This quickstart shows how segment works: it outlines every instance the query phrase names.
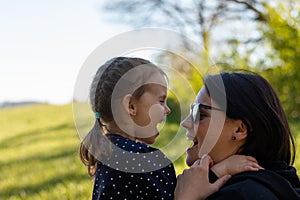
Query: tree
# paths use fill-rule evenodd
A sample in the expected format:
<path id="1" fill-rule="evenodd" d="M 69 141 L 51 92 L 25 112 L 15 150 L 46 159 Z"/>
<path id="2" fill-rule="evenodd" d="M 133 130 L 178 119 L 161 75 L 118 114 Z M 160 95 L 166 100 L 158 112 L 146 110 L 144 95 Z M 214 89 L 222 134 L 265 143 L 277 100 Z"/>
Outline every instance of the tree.
<path id="1" fill-rule="evenodd" d="M 286 7 L 280 6 L 276 11 L 273 7 L 268 7 L 268 26 L 264 30 L 264 35 L 269 41 L 273 48 L 272 56 L 277 58 L 272 60 L 277 60 L 277 62 L 274 62 L 274 67 L 268 69 L 264 71 L 265 76 L 269 79 L 272 84 L 276 89 L 279 95 L 285 109 L 290 119 L 299 120 L 300 118 L 300 55 L 300 26 L 297 21 L 300 15 L 300 8 L 298 11 L 294 12 L 294 16 L 287 15 Z"/>
<path id="2" fill-rule="evenodd" d="M 222 65 L 225 69 L 232 68 L 244 68 L 256 71 L 264 75 L 272 84 L 280 96 L 287 114 L 290 119 L 300 119 L 300 70 L 299 66 L 300 62 L 299 16 L 300 2 L 295 0 L 286 1 L 270 0 L 182 0 L 175 1 L 169 0 L 133 0 L 125 2 L 121 0 L 107 2 L 105 9 L 116 14 L 118 21 L 122 15 L 122 22 L 133 24 L 137 26 L 150 25 L 174 29 L 186 36 L 188 36 L 201 44 L 206 51 L 202 55 L 207 55 L 217 62 L 224 63 L 224 59 L 228 65 Z M 188 76 L 192 77 L 193 73 L 182 71 Z M 200 61 L 190 61 L 194 64 Z"/>

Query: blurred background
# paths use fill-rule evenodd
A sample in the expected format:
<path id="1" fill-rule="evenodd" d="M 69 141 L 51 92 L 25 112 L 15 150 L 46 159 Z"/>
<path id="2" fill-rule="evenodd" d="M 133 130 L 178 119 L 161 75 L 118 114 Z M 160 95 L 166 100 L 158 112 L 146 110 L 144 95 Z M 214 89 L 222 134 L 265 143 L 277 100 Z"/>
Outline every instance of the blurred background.
<path id="1" fill-rule="evenodd" d="M 266 78 L 273 85 L 281 100 L 288 117 L 299 150 L 300 147 L 300 55 L 300 2 L 295 0 L 280 1 L 276 0 L 155 0 L 106 1 L 88 0 L 84 1 L 74 0 L 41 0 L 14 1 L 0 1 L 0 33 L 0 83 L 1 87 L 0 108 L 0 199 L 90 199 L 93 185 L 92 179 L 88 177 L 86 169 L 80 161 L 78 156 L 79 138 L 74 124 L 72 104 L 74 87 L 81 66 L 92 51 L 102 43 L 119 34 L 139 28 L 152 27 L 175 31 L 196 42 L 203 51 L 193 52 L 200 56 L 188 61 L 190 65 L 199 66 L 203 69 L 211 67 L 211 59 L 219 70 L 245 69 L 257 72 Z M 175 136 L 182 115 L 176 95 L 184 96 L 185 105 L 189 105 L 193 100 L 192 94 L 186 94 L 183 85 L 171 80 L 177 80 L 176 75 L 170 74 L 170 81 L 179 94 L 170 93 L 168 103 L 173 111 L 169 117 L 155 146 L 162 147 Z M 198 82 L 202 75 L 196 73 L 192 67 L 188 67 L 175 55 L 157 53 L 150 58 L 155 62 L 167 61 L 178 72 L 189 81 L 196 92 L 203 86 Z M 185 167 L 185 157 L 183 155 L 175 161 L 176 172 L 180 174 Z M 188 55 L 193 49 L 182 37 L 184 52 Z M 300 157 L 296 156 L 295 167 L 300 171 Z M 141 57 L 147 55 L 141 53 Z"/>

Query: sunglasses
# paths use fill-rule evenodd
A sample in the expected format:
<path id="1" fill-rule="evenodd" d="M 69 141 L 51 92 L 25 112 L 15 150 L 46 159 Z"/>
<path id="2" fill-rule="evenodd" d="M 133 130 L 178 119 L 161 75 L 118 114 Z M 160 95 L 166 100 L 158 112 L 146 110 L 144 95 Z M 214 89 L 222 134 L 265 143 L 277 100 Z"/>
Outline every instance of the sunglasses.
<path id="1" fill-rule="evenodd" d="M 193 123 L 195 123 L 199 122 L 200 118 L 200 108 L 213 110 L 222 111 L 224 111 L 220 108 L 212 107 L 213 106 L 206 105 L 199 103 L 195 103 L 190 105 L 190 115 L 192 119 Z"/>

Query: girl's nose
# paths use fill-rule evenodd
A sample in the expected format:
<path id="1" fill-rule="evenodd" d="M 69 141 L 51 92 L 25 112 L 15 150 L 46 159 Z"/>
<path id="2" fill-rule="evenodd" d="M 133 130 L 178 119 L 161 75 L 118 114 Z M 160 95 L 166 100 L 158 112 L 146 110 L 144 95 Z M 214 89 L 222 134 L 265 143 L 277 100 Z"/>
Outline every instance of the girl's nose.
<path id="1" fill-rule="evenodd" d="M 165 109 L 165 114 L 167 115 L 171 113 L 171 110 L 166 104 Z"/>

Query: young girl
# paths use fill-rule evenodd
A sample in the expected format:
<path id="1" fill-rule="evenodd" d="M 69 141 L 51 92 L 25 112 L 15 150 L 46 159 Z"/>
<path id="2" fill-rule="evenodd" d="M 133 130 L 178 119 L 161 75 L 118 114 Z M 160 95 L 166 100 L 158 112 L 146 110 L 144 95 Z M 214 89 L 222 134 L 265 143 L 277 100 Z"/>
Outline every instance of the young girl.
<path id="1" fill-rule="evenodd" d="M 156 138 L 159 134 L 157 124 L 163 121 L 166 115 L 171 112 L 166 103 L 167 93 L 167 79 L 165 73 L 160 69 L 148 61 L 140 58 L 117 57 L 110 60 L 98 69 L 90 88 L 90 99 L 91 107 L 95 115 L 95 123 L 93 127 L 81 143 L 80 150 L 80 156 L 82 161 L 88 168 L 88 172 L 90 176 L 94 176 L 94 186 L 92 199 L 174 199 L 174 191 L 176 184 L 176 177 L 174 167 L 172 163 L 161 151 L 150 146 L 149 145 L 154 143 Z M 239 165 L 244 165 L 246 158 L 234 159 L 234 162 L 226 163 L 226 167 L 221 163 L 219 164 L 221 171 L 218 175 L 223 175 L 227 173 L 226 169 L 230 166 L 243 170 Z M 214 171 L 219 171 L 216 165 Z"/>

